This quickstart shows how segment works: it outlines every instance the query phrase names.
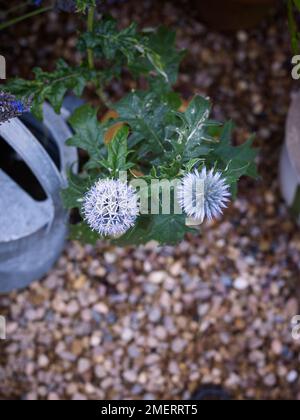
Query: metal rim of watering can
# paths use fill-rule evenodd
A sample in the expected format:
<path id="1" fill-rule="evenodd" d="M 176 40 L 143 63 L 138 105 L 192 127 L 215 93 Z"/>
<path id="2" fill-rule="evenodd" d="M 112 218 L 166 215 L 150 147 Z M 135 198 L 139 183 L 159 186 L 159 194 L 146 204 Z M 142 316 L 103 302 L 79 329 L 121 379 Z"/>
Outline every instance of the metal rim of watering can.
<path id="1" fill-rule="evenodd" d="M 15 119 L 0 126 L 0 134 L 6 141 L 21 157 L 28 165 L 44 189 L 47 195 L 52 201 L 55 213 L 60 212 L 60 201 L 59 196 L 57 193 L 58 189 L 61 185 L 61 177 L 56 167 L 44 149 L 39 142 L 24 124 L 19 119 Z"/>
<path id="2" fill-rule="evenodd" d="M 10 240 L 3 237 L 0 243 L 0 292 L 5 293 L 15 289 L 24 288 L 33 281 L 41 278 L 50 270 L 62 251 L 67 233 L 67 227 L 68 211 L 64 209 L 60 195 L 60 189 L 66 185 L 66 168 L 72 165 L 73 171 L 77 170 L 77 149 L 65 146 L 66 140 L 72 136 L 72 132 L 64 120 L 68 114 L 57 115 L 49 104 L 44 104 L 44 120 L 39 129 L 39 124 L 37 120 L 32 125 L 33 118 L 29 115 L 22 116 L 24 123 L 18 120 L 12 121 L 9 131 L 17 144 L 13 143 L 13 150 L 18 153 L 32 171 L 44 190 L 48 198 L 43 202 L 47 211 L 44 218 L 31 229 L 29 235 L 26 229 L 17 231 L 15 236 L 10 236 Z M 56 144 L 60 160 L 57 161 L 47 144 L 48 139 Z M 3 125 L 1 129 L 4 140 L 7 144 L 7 136 L 3 134 Z M 26 121 L 25 117 L 32 120 Z M 75 101 L 71 100 L 73 106 Z M 12 129 L 16 127 L 17 131 Z"/>
<path id="3" fill-rule="evenodd" d="M 299 116 L 300 102 L 300 92 L 292 94 L 292 102 L 288 114 L 286 125 L 286 131 L 285 142 L 281 151 L 280 166 L 280 184 L 283 196 L 290 209 L 292 216 L 299 220 L 300 210 L 300 120 Z"/>
<path id="4" fill-rule="evenodd" d="M 298 183 L 300 184 L 300 114 L 300 91 L 292 95 L 292 103 L 290 107 L 286 124 L 286 137 L 285 142 L 287 149 L 288 156 L 292 166 L 295 171 L 297 178 Z"/>

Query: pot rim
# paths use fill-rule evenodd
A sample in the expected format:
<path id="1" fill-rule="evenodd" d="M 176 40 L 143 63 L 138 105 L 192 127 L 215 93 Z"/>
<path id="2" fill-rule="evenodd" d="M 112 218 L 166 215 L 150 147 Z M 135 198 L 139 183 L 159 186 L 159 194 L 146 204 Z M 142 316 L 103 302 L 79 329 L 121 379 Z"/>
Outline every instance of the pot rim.
<path id="1" fill-rule="evenodd" d="M 298 180 L 300 184 L 300 114 L 300 91 L 292 95 L 292 102 L 288 114 L 286 125 L 286 136 L 285 141 L 290 162 L 297 176 Z"/>

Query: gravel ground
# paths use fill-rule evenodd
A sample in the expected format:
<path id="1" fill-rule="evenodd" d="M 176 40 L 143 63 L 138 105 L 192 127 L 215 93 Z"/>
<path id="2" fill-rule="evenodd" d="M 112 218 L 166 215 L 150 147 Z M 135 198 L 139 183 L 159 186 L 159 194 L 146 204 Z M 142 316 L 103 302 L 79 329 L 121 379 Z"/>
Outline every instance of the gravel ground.
<path id="1" fill-rule="evenodd" d="M 300 289 L 299 285 L 300 243 L 299 232 L 281 199 L 277 178 L 278 158 L 284 135 L 284 127 L 292 86 L 289 63 L 291 55 L 283 10 L 272 20 L 253 31 L 227 35 L 209 31 L 188 13 L 167 2 L 163 5 L 151 1 L 137 2 L 129 1 L 116 13 L 121 15 L 124 25 L 132 18 L 145 25 L 163 22 L 178 28 L 178 44 L 190 51 L 183 65 L 178 88 L 187 99 L 197 92 L 210 96 L 215 103 L 214 113 L 217 118 L 233 118 L 241 128 L 236 131 L 236 142 L 242 141 L 254 130 L 257 134 L 257 145 L 262 149 L 259 157 L 261 179 L 257 181 L 242 180 L 239 197 L 219 223 L 204 224 L 200 237 L 189 237 L 177 247 L 158 247 L 154 244 L 139 248 L 119 249 L 100 242 L 96 248 L 69 243 L 64 254 L 50 274 L 24 291 L 0 296 L 0 313 L 8 317 L 8 341 L 1 342 L 0 393 L 2 399 L 169 399 L 188 398 L 202 384 L 220 384 L 237 399 L 300 399 L 299 342 L 292 340 L 290 319 L 299 312 Z M 49 45 L 35 50 L 30 57 L 26 46 L 22 46 L 15 54 L 25 51 L 24 62 L 20 58 L 12 67 L 12 72 L 27 73 L 31 61 L 50 67 L 60 50 L 67 59 L 71 55 L 74 42 L 66 36 L 74 30 L 74 22 L 64 16 L 59 19 L 67 22 L 65 39 L 59 38 L 54 53 L 52 42 L 57 24 L 52 18 L 46 27 L 44 18 L 37 21 L 32 32 L 45 31 Z M 21 25 L 18 30 L 21 37 L 29 28 Z M 3 44 L 9 48 L 12 41 L 8 36 Z M 120 86 L 115 85 L 114 96 L 120 95 Z M 37 37 L 32 34 L 31 46 Z"/>

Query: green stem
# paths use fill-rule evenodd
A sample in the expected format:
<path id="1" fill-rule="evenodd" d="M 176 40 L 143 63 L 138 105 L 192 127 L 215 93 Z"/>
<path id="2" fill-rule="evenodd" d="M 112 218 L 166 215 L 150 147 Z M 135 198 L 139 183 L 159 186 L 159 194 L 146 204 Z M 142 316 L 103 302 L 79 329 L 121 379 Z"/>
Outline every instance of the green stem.
<path id="1" fill-rule="evenodd" d="M 102 103 L 106 108 L 110 109 L 112 108 L 112 104 L 109 100 L 107 96 L 103 90 L 98 83 L 98 86 L 96 90 L 96 92 L 99 98 Z"/>
<path id="2" fill-rule="evenodd" d="M 292 49 L 294 54 L 296 55 L 299 53 L 299 49 L 298 30 L 297 25 L 294 14 L 293 2 L 292 0 L 288 0 L 288 22 L 291 40 Z"/>
<path id="3" fill-rule="evenodd" d="M 0 30 L 2 30 L 22 21 L 32 17 L 46 12 L 52 10 L 52 6 L 50 7 L 44 7 L 33 11 L 22 16 L 17 17 L 1 24 L 0 25 Z"/>
<path id="4" fill-rule="evenodd" d="M 100 100 L 100 104 L 101 108 L 105 107 L 110 108 L 111 103 L 109 101 L 98 80 L 96 80 L 94 84 L 95 85 L 96 93 L 98 97 Z M 90 7 L 88 11 L 87 26 L 88 33 L 89 32 L 93 32 L 94 28 L 95 12 L 95 7 Z M 94 55 L 93 49 L 89 48 L 87 49 L 87 53 L 88 65 L 90 70 L 95 70 Z"/>
<path id="5" fill-rule="evenodd" d="M 87 26 L 88 32 L 93 32 L 94 28 L 94 21 L 95 7 L 90 7 L 88 11 L 88 15 Z M 89 67 L 92 71 L 94 68 L 94 56 L 92 48 L 87 50 L 88 62 Z"/>
<path id="6" fill-rule="evenodd" d="M 100 85 L 99 81 L 96 81 L 95 85 L 96 89 L 96 92 L 100 100 L 101 107 L 105 107 L 110 108 L 110 103 L 105 93 Z M 90 7 L 88 11 L 87 28 L 88 32 L 93 32 L 94 28 L 95 11 L 95 7 Z M 95 66 L 94 59 L 94 53 L 92 49 L 88 48 L 87 51 L 88 65 L 90 70 L 94 70 Z"/>

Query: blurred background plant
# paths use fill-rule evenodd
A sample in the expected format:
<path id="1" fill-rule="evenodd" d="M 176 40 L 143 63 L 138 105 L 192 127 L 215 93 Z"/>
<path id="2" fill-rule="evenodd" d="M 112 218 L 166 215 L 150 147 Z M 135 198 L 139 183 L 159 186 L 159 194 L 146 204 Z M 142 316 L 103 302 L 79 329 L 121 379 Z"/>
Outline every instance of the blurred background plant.
<path id="1" fill-rule="evenodd" d="M 300 14 L 300 0 L 288 0 L 287 4 L 288 8 L 288 21 L 291 38 L 291 42 L 292 48 L 294 54 L 299 54 L 300 52 L 300 33 L 298 21 L 298 14 Z"/>

